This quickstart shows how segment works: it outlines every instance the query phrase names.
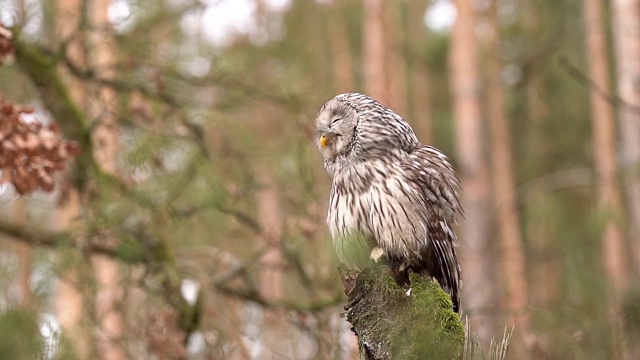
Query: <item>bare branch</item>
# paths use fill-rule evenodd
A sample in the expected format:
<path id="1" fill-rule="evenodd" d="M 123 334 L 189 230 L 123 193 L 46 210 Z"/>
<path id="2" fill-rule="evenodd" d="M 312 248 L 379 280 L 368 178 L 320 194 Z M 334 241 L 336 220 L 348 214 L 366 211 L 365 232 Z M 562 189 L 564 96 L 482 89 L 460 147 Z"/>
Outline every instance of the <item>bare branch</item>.
<path id="1" fill-rule="evenodd" d="M 605 90 L 596 83 L 589 77 L 573 65 L 569 61 L 564 55 L 558 58 L 558 64 L 562 67 L 564 71 L 576 81 L 589 89 L 605 100 L 612 106 L 618 108 L 625 108 L 635 113 L 640 114 L 640 106 L 632 104 L 617 96 Z"/>
<path id="2" fill-rule="evenodd" d="M 114 258 L 118 258 L 118 254 L 115 249 L 91 242 L 84 244 L 78 244 L 69 233 L 63 232 L 51 232 L 32 226 L 25 226 L 11 223 L 3 219 L 0 219 L 0 233 L 16 241 L 26 243 L 34 246 L 38 246 L 50 248 L 73 248 L 83 252 L 105 255 Z"/>

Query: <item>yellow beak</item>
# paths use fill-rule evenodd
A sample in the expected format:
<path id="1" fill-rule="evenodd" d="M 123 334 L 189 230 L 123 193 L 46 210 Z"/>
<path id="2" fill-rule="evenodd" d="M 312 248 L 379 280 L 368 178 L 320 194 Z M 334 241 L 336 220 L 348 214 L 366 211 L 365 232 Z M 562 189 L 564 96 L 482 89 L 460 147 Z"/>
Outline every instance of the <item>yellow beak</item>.
<path id="1" fill-rule="evenodd" d="M 323 134 L 320 138 L 320 144 L 322 148 L 325 148 L 327 144 L 329 141 L 328 137 L 327 137 L 324 135 Z"/>

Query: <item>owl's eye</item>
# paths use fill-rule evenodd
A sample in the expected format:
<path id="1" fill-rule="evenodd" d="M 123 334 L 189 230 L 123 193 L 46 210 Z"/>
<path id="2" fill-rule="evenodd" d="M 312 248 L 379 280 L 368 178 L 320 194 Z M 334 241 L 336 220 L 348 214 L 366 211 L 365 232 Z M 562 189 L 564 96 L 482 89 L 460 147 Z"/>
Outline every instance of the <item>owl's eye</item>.
<path id="1" fill-rule="evenodd" d="M 339 117 L 338 118 L 334 118 L 331 123 L 332 126 L 339 122 L 339 121 L 343 119 Z"/>

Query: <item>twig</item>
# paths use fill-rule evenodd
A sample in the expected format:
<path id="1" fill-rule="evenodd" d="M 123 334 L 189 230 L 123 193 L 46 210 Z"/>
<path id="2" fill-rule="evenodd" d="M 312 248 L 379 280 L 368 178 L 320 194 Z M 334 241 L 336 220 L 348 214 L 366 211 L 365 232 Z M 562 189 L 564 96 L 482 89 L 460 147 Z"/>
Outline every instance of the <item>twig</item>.
<path id="1" fill-rule="evenodd" d="M 620 97 L 610 93 L 604 89 L 572 64 L 569 61 L 565 56 L 560 56 L 558 59 L 558 63 L 569 76 L 579 83 L 590 89 L 599 96 L 609 103 L 611 106 L 619 108 L 624 108 L 637 114 L 640 114 L 640 106 L 628 102 Z"/>
<path id="2" fill-rule="evenodd" d="M 73 75 L 81 79 L 87 80 L 113 89 L 119 92 L 132 92 L 137 91 L 146 97 L 160 101 L 172 106 L 176 107 L 180 105 L 180 102 L 168 94 L 155 91 L 143 85 L 131 83 L 114 79 L 109 79 L 98 77 L 93 69 L 82 69 L 71 61 L 63 51 L 62 62 L 68 68 Z"/>
<path id="3" fill-rule="evenodd" d="M 51 248 L 59 248 L 70 247 L 85 252 L 105 255 L 114 258 L 120 257 L 115 249 L 94 243 L 79 244 L 74 241 L 69 233 L 63 232 L 50 232 L 30 226 L 29 227 L 13 224 L 0 218 L 0 232 L 16 241 L 26 243 L 35 246 L 39 246 Z"/>

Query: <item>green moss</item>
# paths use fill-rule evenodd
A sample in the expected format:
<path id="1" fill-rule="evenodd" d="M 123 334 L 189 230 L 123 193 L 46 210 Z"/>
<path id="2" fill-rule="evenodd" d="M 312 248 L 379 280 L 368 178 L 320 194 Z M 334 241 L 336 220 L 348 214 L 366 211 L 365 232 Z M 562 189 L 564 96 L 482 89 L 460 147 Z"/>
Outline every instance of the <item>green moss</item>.
<path id="1" fill-rule="evenodd" d="M 367 269 L 358 277 L 355 288 L 349 295 L 349 302 L 347 306 L 347 318 L 352 324 L 360 342 L 361 351 L 374 352 L 378 358 L 409 359 L 421 359 L 426 358 L 449 359 L 458 358 L 462 351 L 464 340 L 464 327 L 458 314 L 452 310 L 452 303 L 448 294 L 444 292 L 438 284 L 414 274 L 411 277 L 411 290 L 407 296 L 409 288 L 399 287 L 391 277 L 388 266 L 378 265 Z"/>
<path id="2" fill-rule="evenodd" d="M 396 326 L 393 330 L 391 338 L 391 345 L 394 358 L 432 358 L 441 359 L 456 358 L 461 354 L 464 341 L 464 327 L 458 314 L 452 310 L 453 305 L 449 295 L 436 282 L 432 282 L 413 273 L 411 277 L 412 286 L 411 295 L 407 297 L 407 309 L 403 309 L 398 315 L 398 322 L 400 326 Z"/>

